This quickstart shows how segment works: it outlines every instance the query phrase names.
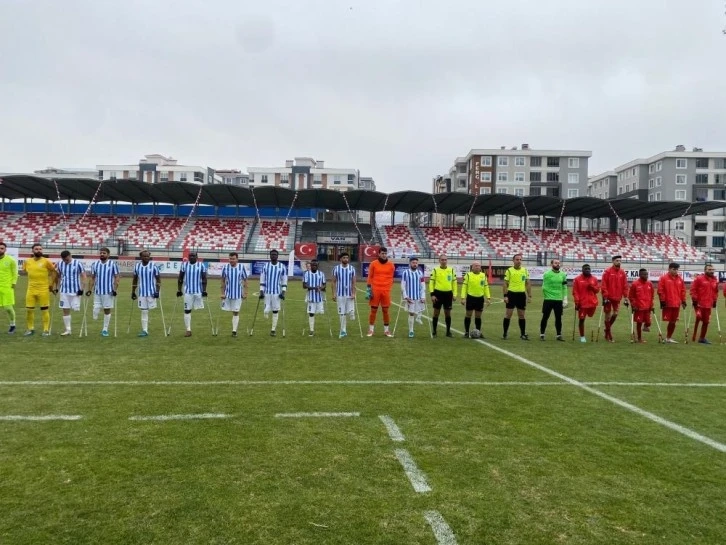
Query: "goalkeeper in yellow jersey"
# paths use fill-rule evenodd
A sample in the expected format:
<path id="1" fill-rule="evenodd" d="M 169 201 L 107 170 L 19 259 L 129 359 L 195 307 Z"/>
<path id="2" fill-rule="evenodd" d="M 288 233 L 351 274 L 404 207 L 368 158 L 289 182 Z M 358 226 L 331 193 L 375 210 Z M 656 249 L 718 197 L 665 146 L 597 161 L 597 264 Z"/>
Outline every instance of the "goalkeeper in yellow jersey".
<path id="1" fill-rule="evenodd" d="M 56 273 L 53 263 L 47 258 L 43 256 L 43 249 L 39 243 L 32 246 L 33 257 L 23 261 L 23 269 L 28 275 L 28 286 L 26 296 L 26 322 L 27 328 L 24 336 L 30 336 L 34 334 L 35 308 L 40 307 L 42 319 L 43 336 L 50 336 L 50 294 L 54 289 Z"/>
<path id="2" fill-rule="evenodd" d="M 9 327 L 8 334 L 14 334 L 16 329 L 15 318 L 15 295 L 14 290 L 18 280 L 18 270 L 16 260 L 11 256 L 6 254 L 7 247 L 4 242 L 0 242 L 0 308 L 6 309 L 9 319 Z"/>
<path id="3" fill-rule="evenodd" d="M 471 270 L 463 276 L 461 291 L 461 304 L 465 306 L 466 311 L 464 323 L 465 332 L 464 337 L 469 339 L 472 313 L 475 317 L 475 334 L 470 336 L 477 338 L 481 338 L 482 314 L 485 306 L 491 305 L 491 297 L 490 290 L 486 273 L 482 272 L 482 267 L 480 261 L 474 261 L 471 266 Z"/>

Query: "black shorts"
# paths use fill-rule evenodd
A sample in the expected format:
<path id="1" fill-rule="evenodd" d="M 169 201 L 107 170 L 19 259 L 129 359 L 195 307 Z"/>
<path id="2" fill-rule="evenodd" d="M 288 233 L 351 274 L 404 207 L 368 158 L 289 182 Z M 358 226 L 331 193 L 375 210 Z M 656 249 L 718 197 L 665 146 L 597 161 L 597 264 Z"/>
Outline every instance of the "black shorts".
<path id="1" fill-rule="evenodd" d="M 545 314 L 554 311 L 556 316 L 558 314 L 562 315 L 563 310 L 563 300 L 543 300 L 542 310 L 543 314 Z"/>
<path id="2" fill-rule="evenodd" d="M 484 308 L 484 296 L 479 297 L 475 297 L 467 295 L 465 305 L 466 311 L 473 311 L 482 312 Z"/>
<path id="3" fill-rule="evenodd" d="M 509 291 L 507 295 L 508 299 L 507 298 L 506 309 L 512 309 L 516 308 L 520 310 L 526 310 L 527 297 L 526 292 L 513 292 Z"/>
<path id="4" fill-rule="evenodd" d="M 453 305 L 453 292 L 449 291 L 448 292 L 435 290 L 432 292 L 432 296 L 436 297 L 436 302 L 433 303 L 433 309 L 441 309 L 443 305 L 444 310 L 451 310 Z"/>

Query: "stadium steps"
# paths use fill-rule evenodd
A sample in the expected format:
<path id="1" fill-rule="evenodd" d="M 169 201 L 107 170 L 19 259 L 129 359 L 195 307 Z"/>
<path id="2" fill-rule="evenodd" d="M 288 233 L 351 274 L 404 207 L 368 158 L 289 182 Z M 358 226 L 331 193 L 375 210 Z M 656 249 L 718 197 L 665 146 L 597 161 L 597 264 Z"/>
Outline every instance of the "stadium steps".
<path id="1" fill-rule="evenodd" d="M 66 223 L 63 222 L 62 218 L 60 218 L 58 224 L 39 239 L 39 242 L 45 246 L 56 246 L 54 247 L 62 246 L 62 244 L 50 244 L 50 242 L 54 237 L 55 235 L 62 234 L 66 229 Z"/>
<path id="2" fill-rule="evenodd" d="M 425 236 L 419 227 L 417 226 L 409 229 L 413 237 L 417 244 L 422 250 L 425 255 L 434 257 L 436 256 L 432 256 L 432 250 Z"/>
<path id="3" fill-rule="evenodd" d="M 478 242 L 485 251 L 487 253 L 487 257 L 496 257 L 497 253 L 495 249 L 491 246 L 486 238 L 477 230 L 468 230 L 469 234 Z"/>
<path id="4" fill-rule="evenodd" d="M 177 237 L 170 243 L 169 249 L 177 251 L 182 251 L 185 239 L 194 226 L 197 218 L 191 218 L 186 224 L 183 229 L 181 229 Z"/>

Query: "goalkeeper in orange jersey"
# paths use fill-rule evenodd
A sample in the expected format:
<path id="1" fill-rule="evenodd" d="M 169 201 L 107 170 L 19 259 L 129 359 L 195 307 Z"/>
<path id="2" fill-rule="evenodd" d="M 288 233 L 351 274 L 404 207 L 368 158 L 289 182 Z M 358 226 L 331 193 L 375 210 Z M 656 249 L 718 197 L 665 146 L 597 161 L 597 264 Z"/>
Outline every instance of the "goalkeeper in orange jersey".
<path id="1" fill-rule="evenodd" d="M 381 247 L 378 253 L 378 259 L 372 262 L 369 267 L 367 283 L 367 299 L 369 300 L 370 308 L 368 337 L 372 337 L 374 333 L 374 326 L 379 305 L 382 309 L 384 325 L 384 335 L 388 337 L 393 336 L 389 329 L 390 319 L 389 308 L 391 304 L 391 290 L 393 286 L 395 270 L 394 264 L 387 259 L 387 248 Z"/>

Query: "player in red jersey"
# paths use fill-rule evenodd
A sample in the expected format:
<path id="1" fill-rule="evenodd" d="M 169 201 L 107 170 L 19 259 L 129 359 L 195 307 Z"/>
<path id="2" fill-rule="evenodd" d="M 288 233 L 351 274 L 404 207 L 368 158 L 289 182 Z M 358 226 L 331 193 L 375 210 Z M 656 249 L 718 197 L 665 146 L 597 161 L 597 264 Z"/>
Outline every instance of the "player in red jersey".
<path id="1" fill-rule="evenodd" d="M 681 308 L 686 309 L 686 294 L 685 285 L 682 278 L 679 274 L 679 264 L 673 262 L 669 264 L 668 272 L 659 278 L 657 289 L 663 321 L 668 323 L 667 328 L 665 343 L 673 344 L 677 344 L 678 341 L 673 339 L 673 334 L 675 330 Z"/>
<path id="2" fill-rule="evenodd" d="M 704 268 L 704 274 L 696 276 L 691 285 L 690 292 L 693 306 L 695 310 L 696 320 L 692 339 L 695 343 L 699 323 L 703 324 L 698 342 L 702 344 L 712 344 L 706 337 L 712 308 L 716 308 L 718 296 L 718 281 L 712 264 L 706 264 Z"/>
<path id="3" fill-rule="evenodd" d="M 597 294 L 600 290 L 597 279 L 591 275 L 591 266 L 586 264 L 582 266 L 582 273 L 573 280 L 573 296 L 575 305 L 575 309 L 578 313 L 580 342 L 585 344 L 587 341 L 585 334 L 585 319 L 588 317 L 593 317 L 598 304 Z"/>
<path id="4" fill-rule="evenodd" d="M 611 330 L 612 326 L 617 318 L 621 300 L 625 299 L 624 303 L 627 308 L 628 304 L 628 282 L 626 273 L 621 267 L 621 256 L 617 255 L 612 257 L 612 266 L 604 271 L 601 280 L 602 297 L 604 309 L 604 323 L 605 327 L 604 334 L 607 341 L 613 342 Z"/>
<path id="5" fill-rule="evenodd" d="M 642 328 L 644 324 L 648 322 L 649 314 L 654 311 L 654 291 L 652 283 L 648 279 L 648 273 L 647 269 L 641 268 L 639 271 L 639 278 L 630 287 L 628 296 L 636 324 L 637 330 L 637 343 L 645 343 L 646 341 L 642 339 Z"/>

